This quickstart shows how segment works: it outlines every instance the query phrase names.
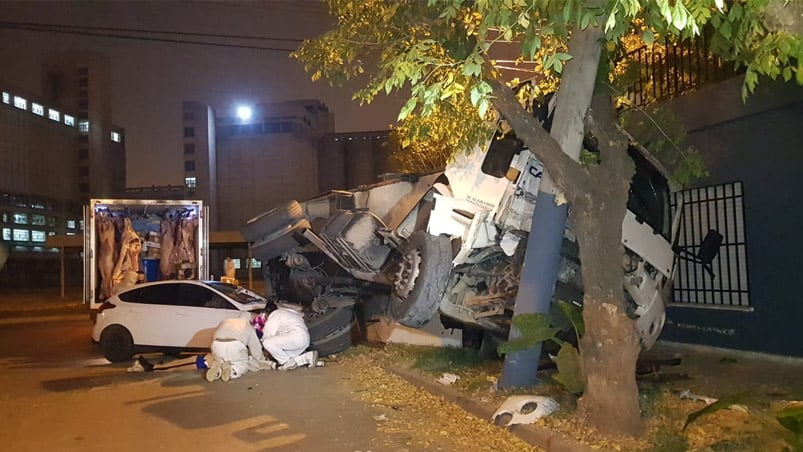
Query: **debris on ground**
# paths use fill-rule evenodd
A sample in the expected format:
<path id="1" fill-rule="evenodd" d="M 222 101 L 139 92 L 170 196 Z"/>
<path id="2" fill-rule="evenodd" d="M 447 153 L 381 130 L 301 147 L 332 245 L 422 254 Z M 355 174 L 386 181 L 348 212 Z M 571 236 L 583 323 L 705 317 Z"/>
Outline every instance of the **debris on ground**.
<path id="1" fill-rule="evenodd" d="M 437 382 L 444 385 L 450 385 L 456 382 L 460 377 L 457 375 L 450 373 L 443 373 L 441 377 L 435 380 Z"/>
<path id="2" fill-rule="evenodd" d="M 503 427 L 507 427 L 518 424 L 533 424 L 538 420 L 551 414 L 559 408 L 559 404 L 553 399 L 549 397 L 534 395 L 518 395 L 509 397 L 492 416 L 495 425 Z"/>

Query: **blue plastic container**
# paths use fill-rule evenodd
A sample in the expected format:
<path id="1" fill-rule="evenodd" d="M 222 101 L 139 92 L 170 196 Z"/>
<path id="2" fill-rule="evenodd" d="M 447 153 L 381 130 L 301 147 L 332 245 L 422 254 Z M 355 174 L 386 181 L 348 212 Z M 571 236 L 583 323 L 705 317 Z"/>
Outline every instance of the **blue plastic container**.
<path id="1" fill-rule="evenodd" d="M 149 258 L 145 258 L 143 261 L 143 266 L 146 282 L 151 282 L 159 280 L 159 275 L 160 259 Z"/>

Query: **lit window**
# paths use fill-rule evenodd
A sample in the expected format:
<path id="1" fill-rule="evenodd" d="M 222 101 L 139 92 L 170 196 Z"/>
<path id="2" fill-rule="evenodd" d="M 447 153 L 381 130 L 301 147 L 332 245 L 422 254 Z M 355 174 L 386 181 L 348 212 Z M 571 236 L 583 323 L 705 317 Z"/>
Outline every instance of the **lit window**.
<path id="1" fill-rule="evenodd" d="M 89 121 L 83 120 L 79 122 L 79 132 L 84 133 L 88 133 L 89 131 Z"/>
<path id="2" fill-rule="evenodd" d="M 241 267 L 241 262 L 239 258 L 234 258 L 236 259 L 232 259 L 232 260 L 234 264 L 235 269 L 240 269 Z"/>
<path id="3" fill-rule="evenodd" d="M 60 120 L 61 115 L 59 111 L 53 109 L 49 109 L 48 111 L 48 115 L 49 119 L 59 122 Z"/>
<path id="4" fill-rule="evenodd" d="M 9 228 L 2 228 L 2 236 L 3 240 L 7 241 L 11 240 L 12 235 L 11 234 L 11 229 Z"/>
<path id="5" fill-rule="evenodd" d="M 14 106 L 18 108 L 23 110 L 27 109 L 27 101 L 26 99 L 19 96 L 14 96 Z"/>
<path id="6" fill-rule="evenodd" d="M 76 225 L 76 221 L 74 220 L 68 220 L 67 223 L 67 227 L 70 229 L 75 229 Z"/>
<path id="7" fill-rule="evenodd" d="M 185 184 L 187 188 L 196 188 L 196 177 L 185 177 Z"/>
<path id="8" fill-rule="evenodd" d="M 28 215 L 25 213 L 14 213 L 14 224 L 28 224 Z"/>
<path id="9" fill-rule="evenodd" d="M 261 261 L 257 260 L 259 259 L 252 258 L 251 263 L 251 268 L 256 269 L 262 268 L 261 267 Z"/>
<path id="10" fill-rule="evenodd" d="M 46 217 L 43 215 L 38 215 L 34 214 L 31 218 L 31 224 L 34 225 L 45 225 L 46 223 Z"/>
<path id="11" fill-rule="evenodd" d="M 43 243 L 46 241 L 46 236 L 45 231 L 33 230 L 31 232 L 31 240 L 32 242 Z"/>
<path id="12" fill-rule="evenodd" d="M 29 241 L 29 231 L 26 229 L 13 229 L 13 240 L 16 241 Z"/>
<path id="13" fill-rule="evenodd" d="M 10 94 L 7 92 L 2 92 L 2 102 L 6 104 L 9 104 L 10 102 Z"/>
<path id="14" fill-rule="evenodd" d="M 111 139 L 113 142 L 120 143 L 121 141 L 121 136 L 119 132 L 112 131 L 111 134 Z"/>
<path id="15" fill-rule="evenodd" d="M 42 116 L 44 116 L 44 108 L 41 104 L 33 103 L 32 104 L 32 112 L 37 115 Z"/>
<path id="16" fill-rule="evenodd" d="M 64 117 L 64 124 L 68 126 L 75 126 L 75 118 L 72 116 L 65 114 Z"/>
<path id="17" fill-rule="evenodd" d="M 84 230 L 84 222 L 85 221 L 81 220 L 79 222 L 79 228 L 80 230 Z"/>

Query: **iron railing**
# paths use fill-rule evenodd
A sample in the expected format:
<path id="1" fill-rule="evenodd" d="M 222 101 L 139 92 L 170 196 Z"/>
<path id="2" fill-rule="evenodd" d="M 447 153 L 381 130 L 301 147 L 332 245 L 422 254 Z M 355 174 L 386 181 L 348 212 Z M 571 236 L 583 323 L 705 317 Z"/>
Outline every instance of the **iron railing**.
<path id="1" fill-rule="evenodd" d="M 677 247 L 682 252 L 678 254 L 673 291 L 673 305 L 678 306 L 750 310 L 750 299 L 746 245 L 746 234 L 744 216 L 744 194 L 742 182 L 738 181 L 726 184 L 696 188 L 674 193 L 672 204 L 673 212 L 682 207 L 680 228 Z M 716 230 L 723 238 L 719 251 L 708 270 L 692 259 L 684 259 L 683 254 L 696 255 L 705 236 L 709 230 Z"/>

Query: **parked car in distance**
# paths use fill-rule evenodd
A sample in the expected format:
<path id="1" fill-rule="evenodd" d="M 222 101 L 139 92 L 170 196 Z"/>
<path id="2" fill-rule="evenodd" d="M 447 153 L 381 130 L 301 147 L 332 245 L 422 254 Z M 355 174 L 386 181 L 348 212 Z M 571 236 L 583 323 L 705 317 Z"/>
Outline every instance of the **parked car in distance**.
<path id="1" fill-rule="evenodd" d="M 169 352 L 185 349 L 201 349 L 210 347 L 215 329 L 222 320 L 239 316 L 243 312 L 249 312 L 255 315 L 266 306 L 266 298 L 242 287 L 216 281 L 176 280 L 167 280 L 137 285 L 113 296 L 101 305 L 94 320 L 92 339 L 99 344 L 103 356 L 111 362 L 123 362 L 132 359 L 136 348 L 154 348 Z"/>

